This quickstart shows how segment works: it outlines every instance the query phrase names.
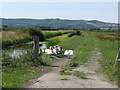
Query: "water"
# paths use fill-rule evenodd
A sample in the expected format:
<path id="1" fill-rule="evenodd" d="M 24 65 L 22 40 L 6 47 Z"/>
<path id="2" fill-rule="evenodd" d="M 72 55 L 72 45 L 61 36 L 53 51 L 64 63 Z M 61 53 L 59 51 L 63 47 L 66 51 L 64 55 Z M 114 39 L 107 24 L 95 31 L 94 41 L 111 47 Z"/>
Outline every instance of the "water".
<path id="1" fill-rule="evenodd" d="M 20 58 L 18 57 L 24 54 L 27 54 L 27 49 L 32 49 L 34 47 L 23 46 L 18 47 L 11 48 L 8 50 L 9 56 L 10 56 L 14 58 Z M 47 48 L 46 44 L 42 44 L 40 47 L 43 51 L 46 47 Z"/>
<path id="2" fill-rule="evenodd" d="M 11 56 L 13 58 L 19 58 L 21 55 L 26 54 L 27 54 L 27 50 L 30 49 L 32 49 L 32 46 L 24 45 L 23 46 L 13 47 L 6 49 L 9 56 Z"/>
<path id="3" fill-rule="evenodd" d="M 22 53 L 26 54 L 28 52 L 25 50 L 14 50 L 11 52 L 9 52 L 9 55 L 12 57 L 18 57 L 22 55 L 24 54 Z"/>

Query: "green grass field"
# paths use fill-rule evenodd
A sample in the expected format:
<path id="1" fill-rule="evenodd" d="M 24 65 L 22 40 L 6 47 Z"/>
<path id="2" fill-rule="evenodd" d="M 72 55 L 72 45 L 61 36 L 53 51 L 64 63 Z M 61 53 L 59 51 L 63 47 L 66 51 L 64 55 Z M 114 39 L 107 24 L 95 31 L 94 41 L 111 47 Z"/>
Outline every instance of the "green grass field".
<path id="1" fill-rule="evenodd" d="M 96 47 L 97 48 L 98 48 L 101 53 L 102 53 L 102 57 L 100 61 L 101 66 L 101 70 L 100 68 L 99 72 L 104 74 L 108 79 L 112 80 L 116 80 L 118 79 L 117 68 L 114 68 L 114 64 L 116 57 L 118 48 L 117 44 L 118 42 L 116 41 L 102 40 L 96 37 L 99 33 L 100 32 L 96 32 L 92 31 L 90 32 L 86 31 L 83 31 L 83 35 L 81 36 L 79 36 L 67 37 L 67 34 L 61 36 L 55 37 L 54 38 L 54 39 L 58 39 L 61 41 L 58 43 L 54 43 L 63 47 L 63 51 L 67 50 L 68 49 L 72 49 L 74 52 L 74 58 L 73 58 L 70 60 L 68 62 L 66 66 L 67 69 L 69 69 L 77 67 L 84 64 L 85 63 L 92 57 L 92 51 L 94 51 Z M 3 74 L 3 87 L 22 87 L 23 83 L 24 83 L 33 78 L 37 78 L 36 77 L 41 75 L 44 73 L 38 72 L 40 70 L 37 70 L 43 68 L 47 66 L 41 65 L 39 66 L 34 68 L 34 71 L 31 71 L 32 66 L 27 66 L 27 68 L 23 68 L 21 67 L 13 69 L 12 70 L 8 69 L 6 73 L 5 71 Z M 74 74 L 79 77 L 85 78 L 83 74 L 80 74 L 80 77 L 78 72 Z M 50 58 L 47 58 L 44 54 L 43 56 L 46 60 L 47 63 L 50 62 Z M 66 78 L 64 79 L 64 78 L 60 80 L 67 80 Z M 46 40 L 44 43 L 48 43 Z M 109 33 L 110 32 L 106 32 L 104 33 Z M 53 41 L 49 42 L 51 43 Z M 69 74 L 71 73 L 66 73 Z M 103 33 L 105 32 L 101 32 Z M 52 39 L 48 39 L 50 40 Z M 52 64 L 51 62 L 50 64 Z M 19 72 L 19 76 L 18 74 Z"/>
<path id="2" fill-rule="evenodd" d="M 97 46 L 100 50 L 100 51 L 102 54 L 102 59 L 100 60 L 101 66 L 102 67 L 100 72 L 104 73 L 108 79 L 109 78 L 112 82 L 112 80 L 117 80 L 118 78 L 118 73 L 117 68 L 114 67 L 115 62 L 118 51 L 118 41 L 115 41 L 105 40 L 98 39 L 96 40 Z"/>
<path id="3" fill-rule="evenodd" d="M 27 33 L 19 31 L 3 31 L 1 32 L 0 33 L 1 34 L 2 34 L 0 37 L 1 40 L 2 38 L 2 48 L 4 48 L 4 49 L 9 47 L 10 46 L 15 46 L 20 45 L 24 43 L 26 43 L 32 41 L 32 36 L 31 36 Z M 46 39 L 51 38 L 63 35 L 64 34 L 66 34 L 71 32 L 73 31 L 60 31 L 56 32 L 45 32 L 47 33 L 43 32 L 45 40 Z"/>

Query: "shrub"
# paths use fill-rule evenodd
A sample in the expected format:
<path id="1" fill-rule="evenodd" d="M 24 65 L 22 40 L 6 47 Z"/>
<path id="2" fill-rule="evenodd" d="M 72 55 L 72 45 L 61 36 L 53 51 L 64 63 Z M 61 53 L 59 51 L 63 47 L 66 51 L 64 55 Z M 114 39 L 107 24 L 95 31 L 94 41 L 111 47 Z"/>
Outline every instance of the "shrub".
<path id="1" fill-rule="evenodd" d="M 61 72 L 60 75 L 71 75 L 73 73 L 69 72 Z"/>
<path id="2" fill-rule="evenodd" d="M 21 44 L 29 41 L 32 40 L 29 34 L 21 32 L 2 32 L 3 36 L 2 41 L 2 48 L 5 48 L 9 46 L 16 45 L 20 45 Z"/>
<path id="3" fill-rule="evenodd" d="M 33 57 L 32 50 L 27 50 L 27 54 L 25 53 L 24 55 L 24 52 L 21 56 L 20 55 L 18 59 L 16 56 L 16 58 L 9 56 L 7 51 L 4 50 L 2 54 L 2 64 L 3 68 L 7 68 L 5 67 L 10 68 L 12 68 L 21 67 L 25 65 L 37 66 L 42 65 L 46 65 L 46 63 L 42 61 L 42 59 L 40 56 L 37 60 L 33 59 Z"/>
<path id="4" fill-rule="evenodd" d="M 76 61 L 71 60 L 69 63 L 69 66 L 72 67 L 77 67 L 78 66 L 78 62 Z"/>
<path id="5" fill-rule="evenodd" d="M 50 38 L 62 35 L 64 33 L 60 32 L 48 32 L 44 34 L 45 38 Z"/>
<path id="6" fill-rule="evenodd" d="M 38 29 L 34 27 L 29 27 L 31 28 L 27 28 L 29 33 L 31 36 L 38 35 L 39 36 L 39 40 L 42 41 L 46 40 L 45 39 L 43 33 Z"/>
<path id="7" fill-rule="evenodd" d="M 76 76 L 80 78 L 81 79 L 88 79 L 85 75 L 85 73 L 77 71 L 75 71 L 74 74 L 74 76 Z"/>
<path id="8" fill-rule="evenodd" d="M 82 32 L 78 30 L 77 32 L 76 30 L 76 35 L 82 35 Z"/>
<path id="9" fill-rule="evenodd" d="M 13 32 L 8 31 L 10 32 L 1 32 L 3 37 L 2 40 L 2 48 L 6 48 L 10 46 L 19 45 L 23 44 L 21 43 L 25 43 L 31 41 L 32 41 L 32 37 L 29 35 L 37 35 L 35 34 L 39 35 L 39 40 L 42 41 L 48 38 L 50 38 L 62 35 L 62 34 L 66 34 L 72 32 L 72 31 L 58 32 L 52 32 L 42 33 L 39 29 L 33 27 L 29 28 L 24 29 L 24 31 L 22 32 L 17 32 L 19 31 Z"/>
<path id="10" fill-rule="evenodd" d="M 67 78 L 63 78 L 60 80 L 70 80 Z"/>
<path id="11" fill-rule="evenodd" d="M 60 40 L 56 38 L 54 39 L 52 39 L 48 40 L 48 44 L 49 48 L 51 46 L 57 45 L 56 44 L 60 43 Z"/>
<path id="12" fill-rule="evenodd" d="M 77 30 L 78 31 L 72 32 L 67 36 L 70 37 L 71 37 L 75 35 L 82 35 L 82 32 Z"/>

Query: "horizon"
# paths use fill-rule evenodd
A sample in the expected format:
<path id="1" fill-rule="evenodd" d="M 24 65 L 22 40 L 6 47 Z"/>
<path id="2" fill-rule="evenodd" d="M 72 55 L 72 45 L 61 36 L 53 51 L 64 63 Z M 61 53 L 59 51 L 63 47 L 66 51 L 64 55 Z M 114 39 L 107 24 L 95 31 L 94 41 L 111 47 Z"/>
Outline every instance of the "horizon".
<path id="1" fill-rule="evenodd" d="M 42 18 L 44 19 L 40 18 L 0 18 L 1 19 L 25 19 L 38 20 L 42 20 L 51 19 L 56 20 L 54 19 L 67 20 L 77 20 L 90 21 L 98 21 L 108 23 L 115 23 L 113 22 L 109 22 L 98 20 L 92 19 L 88 20 L 84 19 L 69 19 L 57 18 Z M 115 24 L 118 24 L 116 21 Z"/>
<path id="2" fill-rule="evenodd" d="M 62 19 L 77 20 L 95 20 L 105 22 L 114 23 L 118 23 L 118 14 L 117 16 L 118 7 L 117 2 L 31 2 L 5 2 L 3 3 L 2 4 L 2 13 L 1 17 L 4 18 L 10 18 L 15 19 L 13 18 L 18 18 L 39 19 L 54 19 L 58 18 Z"/>

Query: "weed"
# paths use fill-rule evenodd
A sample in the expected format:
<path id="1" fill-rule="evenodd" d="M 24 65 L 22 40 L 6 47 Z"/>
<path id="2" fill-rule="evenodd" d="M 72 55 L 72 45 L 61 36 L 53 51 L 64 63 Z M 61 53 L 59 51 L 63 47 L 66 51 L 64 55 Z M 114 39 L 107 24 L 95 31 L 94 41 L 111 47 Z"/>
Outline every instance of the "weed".
<path id="1" fill-rule="evenodd" d="M 119 77 L 120 79 L 120 76 L 118 76 L 118 68 L 114 68 L 114 65 L 116 58 L 118 50 L 118 41 L 115 41 L 113 42 L 109 40 L 107 40 L 108 38 L 97 39 L 96 37 L 93 38 L 96 38 L 96 44 L 100 51 L 102 55 L 101 60 L 99 60 L 99 61 L 101 65 L 101 69 L 97 72 L 100 72 L 106 75 L 107 78 L 111 80 L 118 80 Z M 91 32 L 91 34 L 96 36 L 97 35 L 101 35 L 101 34 L 106 36 L 109 37 L 114 37 L 119 33 L 108 31 L 103 31 L 97 32 L 93 31 L 95 32 Z M 109 36 L 111 35 L 111 32 L 113 36 Z"/>
<path id="2" fill-rule="evenodd" d="M 72 59 L 69 63 L 69 66 L 72 67 L 77 67 L 79 65 L 77 61 L 73 60 Z"/>
<path id="3" fill-rule="evenodd" d="M 52 46 L 56 45 L 60 43 L 60 40 L 56 38 L 54 39 L 47 40 L 49 41 L 47 42 L 49 47 Z"/>
<path id="4" fill-rule="evenodd" d="M 69 72 L 60 72 L 60 75 L 71 75 L 73 73 Z"/>
<path id="5" fill-rule="evenodd" d="M 26 43 L 30 41 L 32 41 L 32 37 L 30 35 L 34 35 L 36 33 L 40 34 L 40 39 L 39 37 L 40 41 L 42 41 L 46 39 L 58 36 L 72 32 L 74 31 L 57 32 L 47 32 L 42 34 L 41 32 L 37 30 L 35 33 L 30 27 L 30 33 L 29 31 L 30 34 L 29 36 L 28 31 L 28 30 L 24 32 L 16 31 L 17 32 L 6 31 L 0 32 L 1 34 L 2 32 L 2 36 L 0 36 L 1 39 L 2 37 L 2 48 L 6 48 L 10 46 L 21 45 L 22 43 Z"/>
<path id="6" fill-rule="evenodd" d="M 79 77 L 81 79 L 87 79 L 89 78 L 85 77 L 85 73 L 77 71 L 76 71 L 72 74 L 75 76 Z"/>
<path id="7" fill-rule="evenodd" d="M 67 78 L 63 78 L 60 80 L 70 80 Z"/>

